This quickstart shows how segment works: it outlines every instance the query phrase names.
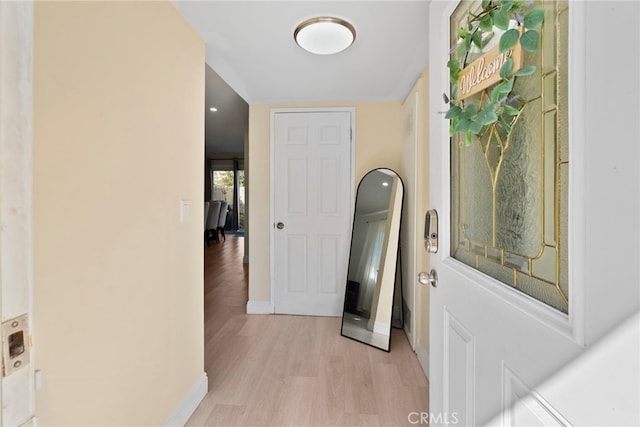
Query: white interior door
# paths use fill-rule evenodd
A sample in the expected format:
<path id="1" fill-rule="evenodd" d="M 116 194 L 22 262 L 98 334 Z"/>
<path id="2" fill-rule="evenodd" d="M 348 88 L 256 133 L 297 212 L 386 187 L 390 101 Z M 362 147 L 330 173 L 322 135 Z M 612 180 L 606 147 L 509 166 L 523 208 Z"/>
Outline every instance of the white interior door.
<path id="1" fill-rule="evenodd" d="M 2 33 L 0 40 L 0 265 L 0 311 L 2 322 L 2 372 L 1 389 L 2 403 L 0 424 L 7 426 L 34 424 L 34 389 L 33 350 L 31 342 L 32 282 L 32 117 L 33 2 L 20 2 L 0 2 L 0 26 Z"/>
<path id="2" fill-rule="evenodd" d="M 328 111 L 284 112 L 273 113 L 274 183 L 274 284 L 274 308 L 276 313 L 335 316 L 342 315 L 346 280 L 352 210 L 351 136 L 352 132 L 352 113 L 348 111 Z"/>
<path id="3" fill-rule="evenodd" d="M 637 45 L 628 66 L 611 69 L 600 65 L 614 63 L 627 39 L 637 40 L 636 30 L 640 9 L 637 2 L 594 1 L 561 3 L 558 22 L 569 45 L 562 48 L 562 36 L 551 50 L 557 58 L 568 58 L 568 67 L 545 71 L 538 79 L 548 79 L 541 107 L 526 106 L 549 121 L 549 136 L 568 132 L 567 151 L 543 151 L 535 167 L 543 169 L 538 177 L 525 175 L 525 181 L 551 179 L 541 186 L 541 197 L 530 192 L 521 206 L 510 210 L 513 219 L 548 215 L 558 225 L 556 213 L 565 210 L 567 228 L 551 233 L 539 232 L 545 247 L 530 257 L 496 246 L 496 217 L 483 215 L 483 209 L 466 210 L 464 204 L 483 197 L 482 175 L 469 183 L 457 173 L 479 173 L 496 158 L 469 170 L 475 147 L 450 145 L 447 120 L 434 114 L 430 124 L 430 204 L 439 212 L 439 252 L 431 256 L 431 265 L 438 273 L 437 287 L 431 289 L 430 320 L 430 417 L 433 424 L 482 425 L 637 425 L 639 421 L 637 347 L 627 362 L 601 363 L 606 375 L 592 376 L 588 387 L 571 366 L 576 357 L 588 353 L 595 342 L 606 337 L 617 324 L 637 312 L 639 304 L 639 242 L 638 107 L 639 90 Z M 450 48 L 450 18 L 458 5 L 457 1 L 430 3 L 430 111 L 446 111 L 441 94 L 449 90 L 449 74 L 446 66 Z M 615 110 L 607 107 L 607 92 L 599 89 L 609 84 L 624 86 L 625 98 Z M 617 399 L 603 406 L 601 393 L 610 382 L 618 385 L 635 400 Z M 481 246 L 482 239 L 472 235 L 487 220 L 494 231 L 493 244 Z M 545 1 L 545 27 L 549 32 L 556 22 L 548 13 L 555 8 L 553 1 Z M 542 272 L 540 262 L 558 262 L 557 268 Z M 536 288 L 531 280 L 539 275 L 550 284 Z M 521 184 L 517 179 L 509 180 L 505 192 Z M 563 393 L 553 393 L 555 382 L 562 381 Z M 565 243 L 549 242 L 565 233 Z M 544 253 L 553 248 L 556 256 L 546 259 Z M 568 95 L 560 95 L 562 85 L 568 85 Z M 462 155 L 469 162 L 455 168 Z M 600 228 L 604 233 L 603 241 L 595 236 Z M 538 134 L 531 141 L 542 140 L 547 136 Z M 616 31 L 601 31 L 597 28 L 616 28 Z M 462 240 L 468 245 L 459 251 Z M 554 196 L 546 199 L 546 190 Z"/>

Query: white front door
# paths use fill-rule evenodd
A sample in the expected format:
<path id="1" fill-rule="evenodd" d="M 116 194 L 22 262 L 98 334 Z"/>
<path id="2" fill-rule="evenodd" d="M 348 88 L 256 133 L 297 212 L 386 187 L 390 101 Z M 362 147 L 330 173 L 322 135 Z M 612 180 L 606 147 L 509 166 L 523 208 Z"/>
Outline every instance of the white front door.
<path id="1" fill-rule="evenodd" d="M 353 186 L 351 153 L 352 111 L 303 111 L 297 112 L 277 111 L 273 113 L 274 185 L 274 284 L 274 308 L 276 313 L 287 314 L 338 316 L 342 314 L 349 249 L 350 230 L 352 218 L 352 190 Z"/>
<path id="2" fill-rule="evenodd" d="M 459 1 L 432 2 L 430 8 L 430 146 L 430 200 L 439 215 L 439 250 L 429 258 L 438 275 L 437 287 L 431 287 L 430 322 L 430 420 L 432 424 L 471 425 L 630 425 L 638 421 L 638 404 L 619 399 L 604 406 L 599 395 L 608 383 L 617 384 L 637 397 L 637 360 L 615 367 L 605 363 L 607 383 L 595 379 L 586 387 L 574 370 L 576 386 L 559 395 L 548 394 L 565 368 L 639 308 L 639 247 L 638 102 L 639 95 L 637 46 L 627 67 L 602 67 L 617 62 L 626 40 L 637 40 L 636 31 L 640 8 L 636 2 L 566 2 L 557 4 L 545 0 L 545 28 L 540 43 L 545 56 L 538 65 L 544 72 L 526 79 L 544 92 L 537 98 L 525 98 L 527 115 L 509 149 L 512 155 L 474 139 L 470 147 L 450 141 L 447 120 L 435 113 L 447 109 L 441 93 L 449 92 L 450 26 Z M 610 84 L 625 93 L 613 110 L 604 87 Z M 530 240 L 520 244 L 515 236 L 528 220 L 534 227 L 523 232 Z M 602 31 L 597 28 L 613 28 L 617 31 Z M 548 60 L 559 61 L 552 67 Z"/>
<path id="3" fill-rule="evenodd" d="M 34 425 L 34 384 L 33 351 L 30 332 L 33 288 L 32 281 L 32 123 L 33 2 L 0 2 L 0 26 L 2 33 L 0 40 L 0 272 L 0 302 L 2 349 L 2 377 L 0 394 L 2 398 L 0 425 Z"/>

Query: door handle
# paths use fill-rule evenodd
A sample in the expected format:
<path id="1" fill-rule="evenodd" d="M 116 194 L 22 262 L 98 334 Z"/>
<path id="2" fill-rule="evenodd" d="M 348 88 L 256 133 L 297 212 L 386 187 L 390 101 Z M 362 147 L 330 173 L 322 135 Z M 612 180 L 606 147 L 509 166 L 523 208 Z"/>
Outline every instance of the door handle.
<path id="1" fill-rule="evenodd" d="M 427 285 L 430 284 L 433 288 L 437 287 L 438 278 L 437 271 L 434 269 L 430 269 L 432 270 L 428 273 L 424 272 L 420 272 L 418 275 L 418 279 L 419 283 L 423 285 Z"/>
<path id="2" fill-rule="evenodd" d="M 276 228 L 280 230 L 284 228 L 284 223 L 280 222 L 278 222 L 276 226 Z"/>

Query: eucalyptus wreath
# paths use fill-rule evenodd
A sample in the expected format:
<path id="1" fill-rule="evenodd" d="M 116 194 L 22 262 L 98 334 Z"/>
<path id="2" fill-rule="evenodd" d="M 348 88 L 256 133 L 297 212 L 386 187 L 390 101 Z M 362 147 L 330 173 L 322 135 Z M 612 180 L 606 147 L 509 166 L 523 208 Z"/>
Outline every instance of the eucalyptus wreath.
<path id="1" fill-rule="evenodd" d="M 539 30 L 544 20 L 544 8 L 534 8 L 534 0 L 482 0 L 481 10 L 476 13 L 469 12 L 466 25 L 458 28 L 456 32 L 459 40 L 451 49 L 452 59 L 448 61 L 447 66 L 450 72 L 451 89 L 450 98 L 443 93 L 445 103 L 450 103 L 450 107 L 445 116 L 450 122 L 449 135 L 453 136 L 457 133 L 463 133 L 466 146 L 471 144 L 473 136 L 484 135 L 490 128 L 500 126 L 508 136 L 525 105 L 518 94 L 513 93 L 515 78 L 533 75 L 537 68 L 533 65 L 524 66 L 512 74 L 514 62 L 509 56 L 504 60 L 499 72 L 501 80 L 490 88 L 489 97 L 480 97 L 480 101 L 474 102 L 468 99 L 456 101 L 459 75 L 466 65 L 472 46 L 482 50 L 491 38 L 495 28 L 503 31 L 498 44 L 500 54 L 508 52 L 519 42 L 523 50 L 530 52 L 537 52 L 540 37 Z"/>

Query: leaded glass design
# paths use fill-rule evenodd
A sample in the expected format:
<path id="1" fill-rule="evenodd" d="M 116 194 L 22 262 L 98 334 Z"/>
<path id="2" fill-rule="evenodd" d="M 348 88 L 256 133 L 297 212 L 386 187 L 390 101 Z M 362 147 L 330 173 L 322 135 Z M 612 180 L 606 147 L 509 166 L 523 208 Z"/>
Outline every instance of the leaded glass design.
<path id="1" fill-rule="evenodd" d="M 496 130 L 479 135 L 469 147 L 465 146 L 464 139 L 457 134 L 451 139 L 451 195 L 452 235 L 451 256 L 518 290 L 563 312 L 568 314 L 568 253 L 567 249 L 568 150 L 567 70 L 568 46 L 568 3 L 548 0 L 535 2 L 545 8 L 545 19 L 537 53 L 525 52 L 524 65 L 537 65 L 536 74 L 517 78 L 513 91 L 525 106 L 510 135 Z M 462 2 L 451 18 L 451 45 L 456 43 L 455 28 L 466 24 L 468 12 L 479 9 L 479 2 Z M 467 102 L 486 102 L 492 87 L 471 97 Z M 477 58 L 479 54 L 469 55 L 467 64 Z"/>

